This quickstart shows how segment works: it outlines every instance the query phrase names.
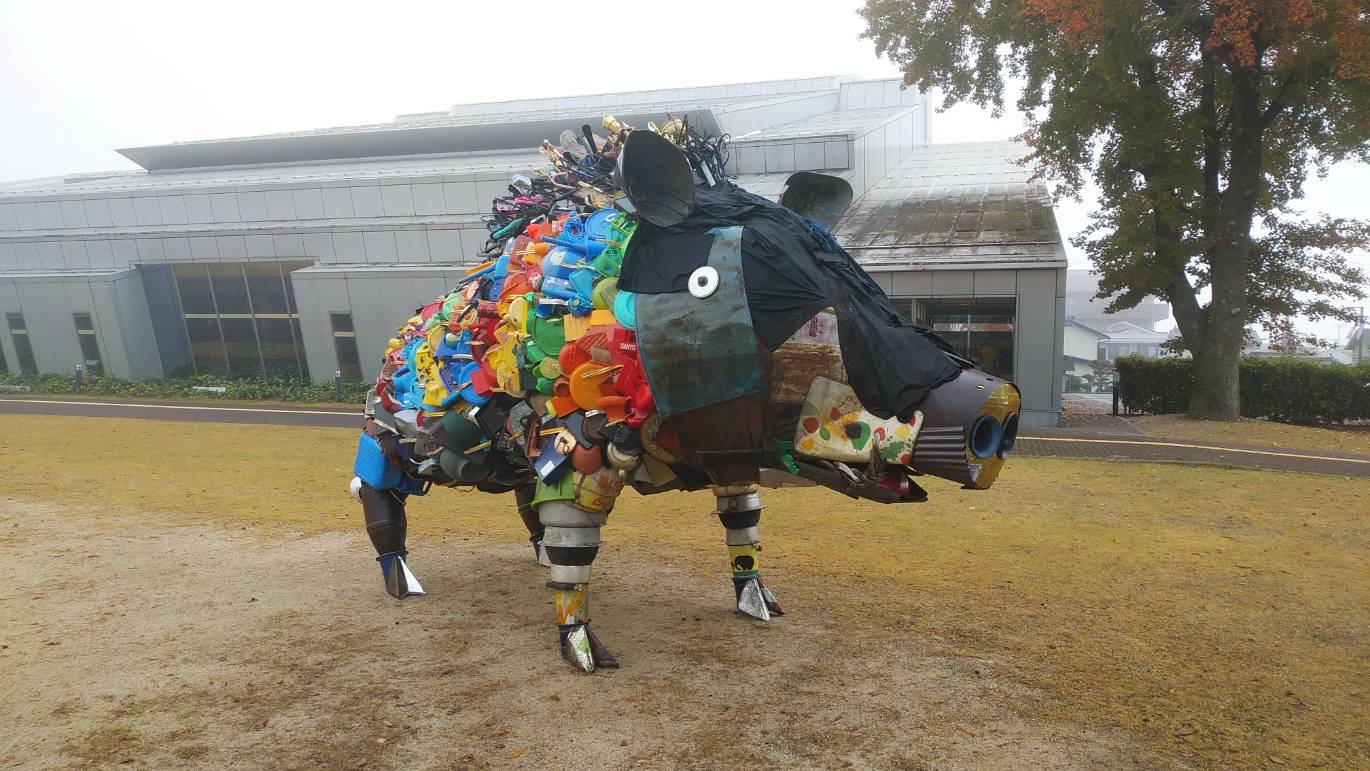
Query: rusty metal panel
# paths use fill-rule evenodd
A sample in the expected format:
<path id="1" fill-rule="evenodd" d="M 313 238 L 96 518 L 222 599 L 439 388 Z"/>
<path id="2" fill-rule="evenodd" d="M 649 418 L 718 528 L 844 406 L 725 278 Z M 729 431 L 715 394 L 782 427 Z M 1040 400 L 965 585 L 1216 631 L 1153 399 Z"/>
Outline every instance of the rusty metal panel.
<path id="1" fill-rule="evenodd" d="M 746 297 L 740 248 L 742 227 L 712 229 L 714 240 L 706 266 L 716 271 L 717 285 L 705 296 L 698 296 L 693 291 L 638 295 L 636 317 L 640 355 L 658 411 L 667 416 L 762 391 L 766 381 Z"/>

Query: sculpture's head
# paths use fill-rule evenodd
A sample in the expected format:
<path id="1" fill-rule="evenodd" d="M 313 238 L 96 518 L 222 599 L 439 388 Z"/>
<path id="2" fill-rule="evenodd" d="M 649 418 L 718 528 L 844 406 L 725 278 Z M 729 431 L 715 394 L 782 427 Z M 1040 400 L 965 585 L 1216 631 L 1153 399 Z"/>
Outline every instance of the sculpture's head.
<path id="1" fill-rule="evenodd" d="M 664 432 L 675 439 L 683 457 L 717 483 L 748 482 L 756 466 L 782 468 L 848 493 L 880 500 L 917 500 L 922 494 L 907 478 L 910 473 L 938 475 L 978 489 L 991 486 L 1016 440 L 1020 399 L 1017 387 L 981 370 L 936 335 L 908 320 L 826 230 L 852 199 L 850 187 L 839 178 L 802 172 L 791 179 L 779 205 L 727 185 L 696 189 L 685 217 L 671 216 L 666 226 L 646 221 L 632 238 L 618 283 L 619 292 L 633 291 L 637 345 Z M 677 200 L 681 182 L 662 177 L 661 188 L 638 182 L 647 198 Z"/>

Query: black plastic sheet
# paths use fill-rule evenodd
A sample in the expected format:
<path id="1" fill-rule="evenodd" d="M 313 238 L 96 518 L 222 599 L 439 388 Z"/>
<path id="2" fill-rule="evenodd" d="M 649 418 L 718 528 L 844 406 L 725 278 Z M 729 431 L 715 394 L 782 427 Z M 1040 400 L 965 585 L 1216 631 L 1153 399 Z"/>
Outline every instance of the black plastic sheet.
<path id="1" fill-rule="evenodd" d="M 629 244 L 619 282 L 620 289 L 645 294 L 684 292 L 690 273 L 708 262 L 712 228 L 743 225 L 742 258 L 748 305 L 759 341 L 773 351 L 819 310 L 831 306 L 837 310 L 843 358 L 849 382 L 868 411 L 884 419 L 896 415 L 906 419 L 932 389 L 955 378 L 962 367 L 975 364 L 939 336 L 914 323 L 896 309 L 871 277 L 820 227 L 779 205 L 728 183 L 711 189 L 698 188 L 695 210 L 682 223 L 663 229 L 643 222 Z"/>

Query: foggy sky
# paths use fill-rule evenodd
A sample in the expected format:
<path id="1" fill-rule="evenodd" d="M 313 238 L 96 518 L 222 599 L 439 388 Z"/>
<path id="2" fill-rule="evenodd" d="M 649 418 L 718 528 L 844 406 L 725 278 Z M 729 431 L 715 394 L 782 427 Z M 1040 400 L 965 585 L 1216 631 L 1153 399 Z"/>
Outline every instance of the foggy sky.
<path id="1" fill-rule="evenodd" d="M 786 3 L 742 0 L 615 4 L 574 2 L 255 2 L 52 2 L 0 0 L 0 181 L 135 167 L 113 148 L 386 121 L 401 113 L 440 111 L 455 103 L 844 74 L 878 78 L 898 75 L 893 65 L 876 57 L 871 42 L 860 39 L 859 1 Z M 1303 209 L 1341 216 L 1367 216 L 1370 168 L 1347 164 L 1324 180 L 1310 180 Z M 975 107 L 959 106 L 932 118 L 933 142 L 1007 139 L 1022 130 L 1021 118 L 1013 113 L 997 120 Z M 1067 240 L 1084 228 L 1091 203 L 1088 191 L 1082 201 L 1059 201 L 1057 219 Z M 1089 267 L 1080 250 L 1067 245 L 1072 267 Z M 1320 334 L 1344 336 L 1346 325 L 1322 324 Z M 1357 263 L 1370 268 L 1370 255 L 1361 254 Z"/>

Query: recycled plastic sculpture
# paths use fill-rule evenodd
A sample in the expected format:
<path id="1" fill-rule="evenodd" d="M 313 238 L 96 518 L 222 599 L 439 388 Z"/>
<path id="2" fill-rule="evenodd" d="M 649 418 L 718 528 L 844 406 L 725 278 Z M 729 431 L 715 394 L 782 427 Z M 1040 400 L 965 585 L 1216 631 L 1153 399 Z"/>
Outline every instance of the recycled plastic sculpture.
<path id="1" fill-rule="evenodd" d="M 910 477 L 927 473 L 981 489 L 992 485 L 1015 441 L 1020 400 L 1017 386 L 989 375 L 935 334 L 909 321 L 827 231 L 851 200 L 851 188 L 840 178 L 804 172 L 791 177 L 781 205 L 746 192 L 725 178 L 726 138 L 705 137 L 682 119 L 636 131 L 608 117 L 601 138 L 587 125 L 541 147 L 550 168 L 536 179 L 519 175 L 492 208 L 487 256 L 456 288 L 416 311 L 390 341 L 375 390 L 368 396 L 351 492 L 360 501 L 388 592 L 399 598 L 424 593 L 407 563 L 405 499 L 437 485 L 513 493 L 538 561 L 550 567 L 562 656 L 586 672 L 618 663 L 591 630 L 588 589 L 601 529 L 625 485 L 643 494 L 709 488 L 716 495 L 738 611 L 762 621 L 784 613 L 759 573 L 761 487 L 821 485 L 853 497 L 892 503 L 924 501 L 927 495 Z"/>

